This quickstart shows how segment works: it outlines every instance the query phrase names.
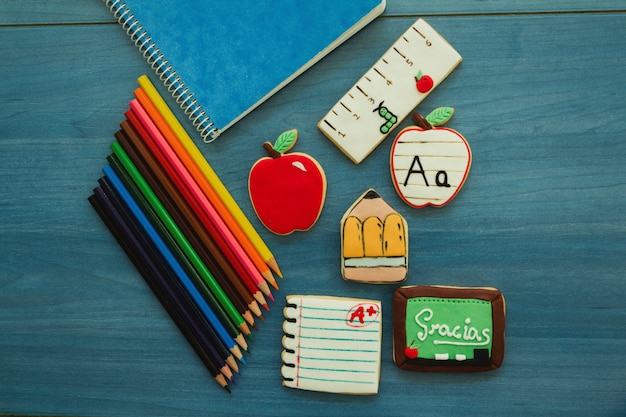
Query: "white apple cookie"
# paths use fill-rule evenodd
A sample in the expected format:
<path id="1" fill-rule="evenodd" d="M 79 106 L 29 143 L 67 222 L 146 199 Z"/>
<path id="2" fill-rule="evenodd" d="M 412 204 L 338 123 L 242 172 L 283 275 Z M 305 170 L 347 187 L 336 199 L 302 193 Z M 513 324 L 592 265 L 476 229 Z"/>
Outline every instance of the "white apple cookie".
<path id="1" fill-rule="evenodd" d="M 457 194 L 465 182 L 471 166 L 472 154 L 467 140 L 458 132 L 450 128 L 438 127 L 446 123 L 452 116 L 454 109 L 447 107 L 436 109 L 424 118 L 417 112 L 412 115 L 418 126 L 407 127 L 398 133 L 392 146 L 390 160 L 391 177 L 395 188 L 402 200 L 412 207 L 419 208 L 430 206 L 441 207 L 450 202 Z"/>
<path id="2" fill-rule="evenodd" d="M 268 142 L 262 144 L 269 156 L 260 159 L 253 165 L 249 174 L 248 185 L 250 198 L 255 211 L 262 224 L 273 233 L 280 235 L 288 235 L 295 231 L 307 231 L 316 223 L 322 211 L 325 200 L 327 184 L 324 170 L 316 160 L 307 154 L 296 152 L 286 154 L 296 143 L 298 135 L 296 128 L 280 134 L 274 145 Z"/>

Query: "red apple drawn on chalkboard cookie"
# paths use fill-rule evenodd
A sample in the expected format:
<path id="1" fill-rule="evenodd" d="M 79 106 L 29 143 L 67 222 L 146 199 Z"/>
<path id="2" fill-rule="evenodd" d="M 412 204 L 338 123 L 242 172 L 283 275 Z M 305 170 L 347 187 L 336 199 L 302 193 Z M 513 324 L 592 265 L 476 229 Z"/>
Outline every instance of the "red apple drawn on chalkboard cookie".
<path id="1" fill-rule="evenodd" d="M 321 213 L 325 199 L 326 191 L 326 179 L 324 171 L 317 161 L 305 153 L 296 153 L 284 154 L 293 147 L 297 139 L 297 130 L 293 129 L 283 133 L 279 136 L 274 145 L 268 142 L 262 144 L 269 156 L 257 160 L 251 169 L 248 182 L 251 201 L 255 211 L 260 220 L 267 229 L 279 235 L 288 235 L 295 231 L 307 231 L 315 224 Z"/>
<path id="2" fill-rule="evenodd" d="M 417 358 L 419 352 L 418 349 L 419 345 L 417 346 L 414 345 L 413 341 L 410 345 L 405 348 L 404 353 L 406 357 L 410 359 L 414 359 Z"/>
<path id="3" fill-rule="evenodd" d="M 445 107 L 436 109 L 425 118 L 418 113 L 414 113 L 414 118 L 418 125 L 406 128 L 399 132 L 392 146 L 390 161 L 391 175 L 394 186 L 400 197 L 409 205 L 416 208 L 421 208 L 431 205 L 439 208 L 450 202 L 457 194 L 465 182 L 470 169 L 472 156 L 470 148 L 465 138 L 455 130 L 443 127 L 434 127 L 443 125 L 451 118 L 454 111 L 452 108 Z"/>
<path id="4" fill-rule="evenodd" d="M 421 70 L 419 70 L 419 71 L 416 77 L 415 76 L 416 82 L 416 86 L 417 90 L 421 93 L 426 93 L 432 89 L 434 85 L 434 82 L 432 78 L 428 75 L 423 74 Z"/>

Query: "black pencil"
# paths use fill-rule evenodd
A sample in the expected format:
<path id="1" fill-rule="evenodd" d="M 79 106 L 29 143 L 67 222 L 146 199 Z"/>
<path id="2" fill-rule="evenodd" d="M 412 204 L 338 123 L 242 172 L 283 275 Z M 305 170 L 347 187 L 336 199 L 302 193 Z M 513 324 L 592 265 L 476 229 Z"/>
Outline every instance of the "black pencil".
<path id="1" fill-rule="evenodd" d="M 100 189 L 111 202 L 113 206 L 127 222 L 132 230 L 141 238 L 145 246 L 152 249 L 152 253 L 154 257 L 160 260 L 162 265 L 167 265 L 165 277 L 170 279 L 170 286 L 175 286 L 181 290 L 176 293 L 188 306 L 195 306 L 195 304 L 178 283 L 174 273 L 169 265 L 162 257 L 159 251 L 155 248 L 151 240 L 142 227 L 138 225 L 133 214 L 126 206 L 123 199 L 118 193 L 116 188 L 110 182 L 106 176 L 99 179 Z M 203 325 L 211 343 L 211 349 L 215 350 L 218 357 L 232 369 L 238 372 L 238 368 L 230 352 L 217 334 L 211 323 L 201 316 L 202 318 L 199 323 Z M 230 379 L 232 375 L 229 370 L 224 368 L 225 375 Z M 145 216 L 150 218 L 150 214 L 144 211 Z"/>
<path id="2" fill-rule="evenodd" d="M 121 130 L 114 134 L 118 141 L 152 189 L 174 219 L 205 264 L 213 274 L 238 310 L 250 325 L 256 327 L 251 311 L 251 307 L 237 290 L 233 281 L 228 275 L 234 272 L 228 264 L 225 269 L 223 264 L 219 264 L 216 258 L 203 243 L 199 235 L 206 232 L 199 222 L 191 223 L 181 208 L 175 201 L 175 197 L 168 193 L 166 184 L 169 180 L 155 164 L 157 164 L 145 146 L 140 150 L 139 146 L 143 143 L 134 143 L 125 131 Z M 255 314 L 261 315 L 257 304 Z"/>
<path id="3" fill-rule="evenodd" d="M 182 251 L 143 196 L 129 177 L 126 171 L 115 155 L 110 155 L 106 158 L 110 163 L 111 168 L 115 171 L 118 176 L 138 205 L 166 243 L 195 286 L 207 302 L 213 309 L 216 315 L 224 327 L 228 330 L 231 335 L 238 332 L 238 330 L 217 300 L 198 275 L 196 270 Z M 231 368 L 238 372 L 238 367 L 232 356 L 235 355 L 242 363 L 246 363 L 239 348 L 236 345 L 233 349 L 229 350 L 225 347 L 226 356 L 224 358 Z M 116 196 L 115 188 L 107 183 L 106 176 L 100 179 L 101 184 L 105 183 L 107 188 Z"/>
<path id="4" fill-rule="evenodd" d="M 172 202 L 177 208 L 179 212 L 183 214 L 187 221 L 196 232 L 202 241 L 203 245 L 214 257 L 216 261 L 221 267 L 243 298 L 247 304 L 249 309 L 255 313 L 258 317 L 262 318 L 258 305 L 259 302 L 268 310 L 267 302 L 258 288 L 249 289 L 236 271 L 235 266 L 231 263 L 210 234 L 205 228 L 179 190 L 174 184 L 161 165 L 130 122 L 127 120 L 121 123 L 122 133 L 129 139 L 131 143 L 149 166 L 152 172 L 157 176 L 164 191 L 170 198 Z"/>
<path id="5" fill-rule="evenodd" d="M 231 391 L 225 378 L 194 332 L 193 325 L 194 321 L 189 315 L 185 315 L 168 295 L 161 284 L 165 279 L 162 275 L 166 268 L 162 265 L 157 265 L 154 260 L 134 235 L 120 223 L 120 219 L 114 217 L 112 207 L 105 208 L 109 203 L 104 199 L 95 194 L 87 198 L 133 263 L 179 328 L 218 384 L 230 393 Z"/>

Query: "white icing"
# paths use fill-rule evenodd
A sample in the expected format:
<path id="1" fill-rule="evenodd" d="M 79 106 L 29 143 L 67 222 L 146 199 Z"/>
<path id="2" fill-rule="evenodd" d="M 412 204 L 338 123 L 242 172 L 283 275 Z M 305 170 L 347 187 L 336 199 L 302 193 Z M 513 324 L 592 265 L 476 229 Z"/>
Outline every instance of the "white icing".
<path id="1" fill-rule="evenodd" d="M 437 205 L 443 205 L 453 198 L 463 184 L 470 168 L 471 160 L 471 151 L 465 139 L 457 132 L 451 129 L 443 128 L 434 128 L 426 131 L 415 128 L 410 128 L 400 133 L 396 139 L 392 150 L 391 161 L 391 168 L 394 185 L 399 194 L 411 205 L 418 207 L 430 204 Z"/>
<path id="2" fill-rule="evenodd" d="M 344 267 L 399 267 L 406 266 L 406 257 L 364 257 L 362 258 L 346 258 L 344 262 Z"/>
<path id="3" fill-rule="evenodd" d="M 381 127 L 390 120 L 382 116 L 376 109 L 383 106 L 397 118 L 397 122 L 393 125 L 392 130 L 437 86 L 444 80 L 461 61 L 461 57 L 445 39 L 423 20 L 419 18 L 392 46 L 339 101 L 318 124 L 319 129 L 332 141 L 355 163 L 360 163 L 390 132 L 381 133 Z M 432 77 L 435 86 L 427 93 L 420 93 L 415 87 L 415 77 L 419 70 Z"/>
<path id="4" fill-rule="evenodd" d="M 434 336 L 433 344 L 438 345 L 473 346 L 484 346 L 489 345 L 491 341 L 489 328 L 485 328 L 480 331 L 474 327 L 470 326 L 471 320 L 466 318 L 464 327 L 457 325 L 453 326 L 445 323 L 429 323 L 433 319 L 434 313 L 430 308 L 425 308 L 416 314 L 415 321 L 422 330 L 417 333 L 417 338 L 423 342 L 430 336 Z M 437 337 L 446 338 L 444 339 L 438 339 Z"/>
<path id="5" fill-rule="evenodd" d="M 288 296 L 287 301 L 288 305 L 283 312 L 287 320 L 282 324 L 285 335 L 282 342 L 285 349 L 282 354 L 284 364 L 281 369 L 284 380 L 283 384 L 289 387 L 317 391 L 362 394 L 374 394 L 378 392 L 382 322 L 380 301 L 334 297 L 302 296 Z"/>
<path id="6" fill-rule="evenodd" d="M 301 161 L 294 161 L 293 163 L 292 161 L 292 166 L 293 166 L 299 169 L 304 172 L 306 172 L 307 171 L 304 165 Z"/>

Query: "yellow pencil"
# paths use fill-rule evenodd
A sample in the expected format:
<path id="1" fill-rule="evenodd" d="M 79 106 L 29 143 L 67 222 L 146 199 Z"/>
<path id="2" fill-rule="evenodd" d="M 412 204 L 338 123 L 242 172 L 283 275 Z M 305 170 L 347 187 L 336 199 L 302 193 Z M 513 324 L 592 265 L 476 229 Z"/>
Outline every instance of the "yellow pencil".
<path id="1" fill-rule="evenodd" d="M 165 102 L 150 80 L 146 75 L 142 75 L 138 80 L 140 86 L 150 98 L 196 164 L 200 169 L 206 179 L 223 201 L 239 224 L 265 262 L 278 276 L 282 278 L 282 274 L 272 253 L 231 195 L 217 175 L 196 146 L 176 117 Z"/>

